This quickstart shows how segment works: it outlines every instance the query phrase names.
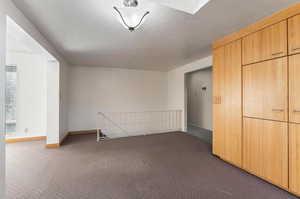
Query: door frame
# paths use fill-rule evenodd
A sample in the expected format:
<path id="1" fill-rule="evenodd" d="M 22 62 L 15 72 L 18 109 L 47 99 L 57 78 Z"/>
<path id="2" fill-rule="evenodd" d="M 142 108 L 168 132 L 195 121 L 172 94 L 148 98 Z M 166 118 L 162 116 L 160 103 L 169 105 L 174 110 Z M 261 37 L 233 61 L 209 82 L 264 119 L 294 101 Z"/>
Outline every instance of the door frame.
<path id="1" fill-rule="evenodd" d="M 188 113 L 188 95 L 187 80 L 187 76 L 191 73 L 199 71 L 208 69 L 209 68 L 213 68 L 213 65 L 209 65 L 207 66 L 198 68 L 184 73 L 184 102 L 183 119 L 183 131 L 186 132 L 187 132 L 187 126 L 188 126 L 187 122 L 188 118 L 187 119 Z"/>

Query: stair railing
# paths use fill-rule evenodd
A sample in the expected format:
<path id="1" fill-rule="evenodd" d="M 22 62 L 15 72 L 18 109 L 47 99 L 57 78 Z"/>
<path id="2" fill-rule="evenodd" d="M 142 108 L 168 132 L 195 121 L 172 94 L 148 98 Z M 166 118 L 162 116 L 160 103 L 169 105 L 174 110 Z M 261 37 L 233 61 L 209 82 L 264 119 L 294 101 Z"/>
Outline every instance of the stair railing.
<path id="1" fill-rule="evenodd" d="M 101 112 L 98 112 L 97 117 L 97 141 L 101 140 L 101 134 L 105 134 L 109 138 L 114 138 L 144 135 L 161 133 L 177 131 L 182 131 L 182 110 L 165 110 L 163 111 L 154 111 L 132 112 L 109 112 L 105 113 Z"/>

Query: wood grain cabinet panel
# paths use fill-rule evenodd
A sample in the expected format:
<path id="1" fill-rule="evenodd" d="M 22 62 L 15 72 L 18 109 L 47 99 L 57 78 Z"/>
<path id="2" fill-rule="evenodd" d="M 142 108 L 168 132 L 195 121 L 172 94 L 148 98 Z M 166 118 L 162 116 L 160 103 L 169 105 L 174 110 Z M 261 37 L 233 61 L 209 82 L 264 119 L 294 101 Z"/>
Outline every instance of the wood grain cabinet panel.
<path id="1" fill-rule="evenodd" d="M 272 60 L 250 65 L 243 67 L 243 97 L 244 107 L 243 105 L 244 116 L 256 118 L 284 121 L 288 121 L 288 74 L 287 57 Z"/>
<path id="2" fill-rule="evenodd" d="M 242 74 L 241 51 L 241 39 L 226 46 L 225 47 L 225 68 L 224 77 L 225 79 L 224 84 L 223 103 L 224 111 L 224 115 L 223 119 L 225 123 L 224 125 L 225 137 L 225 146 L 224 153 L 222 158 L 240 167 L 242 166 L 242 109 Z"/>
<path id="3" fill-rule="evenodd" d="M 288 55 L 287 54 L 287 26 L 287 21 L 285 20 L 277 24 L 271 26 L 261 31 L 262 39 L 262 49 L 261 47 L 262 60 L 265 60 L 272 59 L 284 56 Z"/>
<path id="4" fill-rule="evenodd" d="M 299 123 L 300 123 L 300 54 L 298 55 L 294 55 L 289 57 L 289 102 L 290 106 L 289 111 L 289 118 L 290 122 Z"/>
<path id="5" fill-rule="evenodd" d="M 261 33 L 260 31 L 249 35 L 242 39 L 242 43 L 243 53 L 242 57 L 243 59 L 243 65 L 245 65 L 253 63 L 258 62 L 261 60 L 262 60 L 261 50 L 262 46 L 262 38 Z"/>
<path id="6" fill-rule="evenodd" d="M 243 168 L 248 171 L 268 181 L 286 189 L 288 188 L 288 124 L 283 122 L 270 121 L 257 119 L 248 118 L 244 118 L 244 125 L 243 148 Z"/>
<path id="7" fill-rule="evenodd" d="M 299 195 L 300 195 L 300 124 L 290 124 L 289 146 L 290 148 L 289 152 L 290 152 L 289 156 L 290 174 L 290 188 L 291 192 L 295 193 Z"/>
<path id="8" fill-rule="evenodd" d="M 280 57 L 287 55 L 287 21 L 285 20 L 281 22 L 268 27 L 264 29 L 249 35 L 243 38 L 243 65 L 245 65 L 262 61 Z"/>
<path id="9" fill-rule="evenodd" d="M 219 156 L 223 156 L 224 146 L 224 131 L 223 133 L 224 125 L 224 120 L 222 119 L 224 114 L 224 110 L 222 107 L 222 100 L 221 96 L 223 96 L 224 86 L 225 80 L 224 76 L 225 66 L 225 47 L 221 47 L 213 51 L 214 56 L 213 57 L 213 94 L 214 98 L 213 107 L 213 127 L 214 131 L 213 136 L 213 154 Z"/>
<path id="10" fill-rule="evenodd" d="M 242 144 L 241 146 L 242 138 L 242 95 L 241 91 L 242 89 L 241 82 L 242 84 L 241 47 L 241 40 L 238 40 L 214 51 L 214 99 L 215 97 L 213 124 L 214 122 L 213 149 L 213 153 L 219 156 L 223 159 L 237 166 L 241 167 L 242 161 Z"/>
<path id="11" fill-rule="evenodd" d="M 289 48 L 289 53 L 290 55 L 298 53 L 300 53 L 300 15 L 296 15 L 288 20 L 288 30 L 289 36 L 288 34 Z"/>

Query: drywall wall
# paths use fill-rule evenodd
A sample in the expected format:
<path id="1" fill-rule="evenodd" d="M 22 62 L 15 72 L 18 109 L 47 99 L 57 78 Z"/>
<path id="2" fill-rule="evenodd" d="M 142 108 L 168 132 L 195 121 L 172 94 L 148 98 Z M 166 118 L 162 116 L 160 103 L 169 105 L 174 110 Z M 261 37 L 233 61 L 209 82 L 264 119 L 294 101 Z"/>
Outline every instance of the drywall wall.
<path id="1" fill-rule="evenodd" d="M 190 72 L 206 68 L 212 66 L 212 57 L 210 56 L 205 58 L 184 66 L 175 69 L 168 72 L 160 72 L 136 70 L 116 69 L 98 67 L 76 66 L 70 67 L 69 84 L 69 113 L 68 117 L 69 131 L 89 130 L 96 128 L 96 115 L 98 111 L 107 112 L 116 112 L 156 110 L 183 110 L 182 118 L 184 118 L 182 122 L 183 128 L 187 125 L 186 116 L 187 110 L 185 100 L 185 76 Z"/>
<path id="2" fill-rule="evenodd" d="M 59 68 L 60 82 L 59 89 L 60 93 L 59 109 L 59 116 L 55 117 L 59 119 L 59 131 L 56 137 L 57 142 L 63 139 L 63 137 L 67 134 L 68 122 L 67 118 L 68 110 L 68 81 L 69 65 L 64 59 L 39 31 L 36 28 L 18 8 L 14 4 L 11 0 L 1 0 L 0 3 L 1 3 L 0 12 L 2 12 L 1 18 L 6 18 L 6 15 L 13 19 L 17 24 L 21 26 L 24 30 L 42 46 L 52 55 L 60 62 Z"/>
<path id="3" fill-rule="evenodd" d="M 0 1 L 0 197 L 1 199 L 5 198 L 5 146 L 4 141 L 5 137 L 4 132 L 4 90 L 5 80 L 4 76 L 5 58 L 5 52 L 6 50 L 5 46 L 6 42 L 5 41 L 6 37 L 5 32 L 6 34 L 6 22 L 5 15 L 2 9 L 1 8 L 3 7 L 3 3 L 4 2 Z"/>
<path id="4" fill-rule="evenodd" d="M 212 67 L 205 69 L 186 74 L 187 99 L 187 119 L 188 125 L 191 125 L 210 130 L 212 130 L 212 94 L 213 96 L 212 89 Z"/>
<path id="5" fill-rule="evenodd" d="M 59 142 L 62 135 L 57 136 L 59 135 L 56 133 L 52 133 L 55 132 L 59 132 L 60 130 L 60 119 L 58 115 L 60 116 L 59 103 L 60 105 L 59 92 L 60 79 L 59 68 L 59 64 L 57 61 L 53 60 L 51 61 L 47 61 L 46 71 L 47 75 L 47 90 L 46 88 L 47 96 L 47 103 L 46 101 L 47 107 L 46 129 L 47 133 L 47 144 L 54 144 Z"/>
<path id="6" fill-rule="evenodd" d="M 201 59 L 191 63 L 172 70 L 168 72 L 168 104 L 168 108 L 171 109 L 175 109 L 182 110 L 183 112 L 183 117 L 181 118 L 186 118 L 182 120 L 183 130 L 186 131 L 187 123 L 187 115 L 186 96 L 185 77 L 187 73 L 213 66 L 212 65 L 212 56 L 208 56 L 208 57 Z"/>
<path id="7" fill-rule="evenodd" d="M 7 17 L 7 47 L 7 65 L 13 65 L 20 66 L 20 70 L 18 70 L 17 91 L 17 133 L 7 132 L 6 137 L 26 137 L 47 135 L 47 144 L 54 144 L 59 142 L 60 135 L 59 126 L 59 78 L 60 80 L 59 62 L 17 24 L 9 17 Z M 45 96 L 42 101 L 41 96 Z"/>
<path id="8" fill-rule="evenodd" d="M 96 116 L 97 112 L 125 112 L 140 111 L 163 110 L 167 109 L 167 73 L 165 72 L 146 71 L 140 70 L 115 69 L 96 67 L 87 67 L 75 66 L 70 68 L 69 112 L 69 130 L 72 131 L 96 129 Z"/>
<path id="9" fill-rule="evenodd" d="M 46 130 L 47 108 L 46 104 L 47 100 L 47 87 L 46 83 L 47 79 L 46 70 L 47 65 L 45 56 L 42 54 L 27 53 L 19 52 L 7 52 L 6 59 L 6 65 L 11 66 L 17 66 L 17 110 L 16 108 L 17 116 L 17 125 L 16 134 L 11 135 L 14 137 L 27 137 L 42 136 L 46 136 Z"/>
<path id="10" fill-rule="evenodd" d="M 70 66 L 65 63 L 60 61 L 59 70 L 59 117 L 59 132 L 60 130 L 59 137 L 60 135 L 59 140 L 62 141 L 68 133 L 68 116 L 69 112 L 68 111 L 69 103 L 68 99 L 69 95 L 69 80 Z"/>

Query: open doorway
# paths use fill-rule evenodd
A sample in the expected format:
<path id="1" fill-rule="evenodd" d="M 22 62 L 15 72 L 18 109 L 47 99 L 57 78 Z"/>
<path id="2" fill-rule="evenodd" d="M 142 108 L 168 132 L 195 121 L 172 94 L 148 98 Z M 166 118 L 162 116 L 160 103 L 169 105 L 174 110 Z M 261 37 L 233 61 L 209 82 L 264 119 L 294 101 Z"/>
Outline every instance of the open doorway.
<path id="1" fill-rule="evenodd" d="M 212 67 L 207 68 L 196 71 L 186 74 L 185 79 L 186 77 L 186 97 L 187 97 L 186 101 L 187 111 L 187 132 L 197 137 L 198 137 L 206 142 L 211 143 L 212 141 L 212 81 Z"/>
<path id="2" fill-rule="evenodd" d="M 54 144 L 59 142 L 59 62 L 17 24 L 9 17 L 7 17 L 6 52 L 5 83 L 5 133 L 6 143 L 13 143 L 22 141 L 44 140 L 49 144 Z"/>

